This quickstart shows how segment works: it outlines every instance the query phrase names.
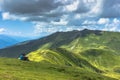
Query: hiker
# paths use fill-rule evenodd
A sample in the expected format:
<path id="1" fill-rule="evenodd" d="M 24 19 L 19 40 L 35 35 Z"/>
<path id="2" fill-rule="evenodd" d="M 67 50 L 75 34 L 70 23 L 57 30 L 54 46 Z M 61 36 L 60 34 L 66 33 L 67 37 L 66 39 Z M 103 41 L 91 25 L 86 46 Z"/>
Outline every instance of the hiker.
<path id="1" fill-rule="evenodd" d="M 29 61 L 27 56 L 25 55 L 27 54 L 21 54 L 19 58 L 20 60 Z"/>

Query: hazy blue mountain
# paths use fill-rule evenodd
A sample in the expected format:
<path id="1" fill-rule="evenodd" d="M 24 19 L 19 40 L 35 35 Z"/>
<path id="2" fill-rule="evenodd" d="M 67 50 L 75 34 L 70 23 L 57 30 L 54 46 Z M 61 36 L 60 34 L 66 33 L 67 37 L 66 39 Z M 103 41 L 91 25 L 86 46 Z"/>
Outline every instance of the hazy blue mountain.
<path id="1" fill-rule="evenodd" d="M 14 45 L 17 43 L 24 41 L 29 39 L 30 38 L 22 37 L 14 36 L 4 35 L 0 35 L 0 48 L 3 48 Z"/>

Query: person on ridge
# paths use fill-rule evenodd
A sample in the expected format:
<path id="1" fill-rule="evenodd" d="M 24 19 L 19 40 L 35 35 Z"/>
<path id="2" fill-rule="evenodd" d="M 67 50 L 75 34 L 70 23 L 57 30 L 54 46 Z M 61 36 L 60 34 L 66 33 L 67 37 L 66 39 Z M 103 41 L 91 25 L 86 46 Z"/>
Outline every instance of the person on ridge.
<path id="1" fill-rule="evenodd" d="M 21 54 L 19 58 L 20 60 L 29 61 L 27 56 L 25 55 L 27 54 L 22 53 L 24 54 Z"/>

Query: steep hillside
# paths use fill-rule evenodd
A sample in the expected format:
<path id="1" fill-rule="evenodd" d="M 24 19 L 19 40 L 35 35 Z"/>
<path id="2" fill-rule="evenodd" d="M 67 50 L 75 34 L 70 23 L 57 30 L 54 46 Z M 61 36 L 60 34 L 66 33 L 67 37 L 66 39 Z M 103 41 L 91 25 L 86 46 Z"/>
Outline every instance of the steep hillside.
<path id="1" fill-rule="evenodd" d="M 29 59 L 29 60 L 34 61 L 40 62 L 43 61 L 48 62 L 54 64 L 63 65 L 70 66 L 79 67 L 83 68 L 88 69 L 91 71 L 95 72 L 102 73 L 102 71 L 93 66 L 88 62 L 84 59 L 76 55 L 75 54 L 60 48 L 59 48 L 55 50 L 40 50 L 33 52 L 29 54 L 28 53 Z"/>
<path id="2" fill-rule="evenodd" d="M 48 63 L 40 62 L 42 63 L 31 62 L 21 61 L 16 59 L 4 58 L 0 58 L 0 80 L 118 80 L 113 78 L 112 78 L 104 76 L 105 75 L 98 74 L 91 72 L 88 71 L 83 69 L 73 67 L 63 66 L 53 65 Z"/>
<path id="3" fill-rule="evenodd" d="M 42 50 L 40 50 L 34 51 L 27 55 L 29 56 L 29 60 L 33 61 L 40 62 L 44 61 L 52 64 L 62 65 L 75 67 L 79 67 L 85 69 L 85 70 L 97 73 L 103 74 L 108 76 L 111 77 L 119 79 L 120 78 L 119 74 L 120 76 L 120 56 L 113 51 L 112 51 L 105 49 L 88 49 L 83 51 L 78 54 L 73 53 L 66 50 L 62 48 L 57 48 L 53 50 L 52 49 L 46 50 L 48 49 Z"/>

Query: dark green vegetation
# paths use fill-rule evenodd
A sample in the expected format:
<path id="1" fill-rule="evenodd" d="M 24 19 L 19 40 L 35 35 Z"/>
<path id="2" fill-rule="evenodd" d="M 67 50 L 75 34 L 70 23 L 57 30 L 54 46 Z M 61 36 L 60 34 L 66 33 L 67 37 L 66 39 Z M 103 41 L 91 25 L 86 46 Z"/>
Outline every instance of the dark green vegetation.
<path id="1" fill-rule="evenodd" d="M 0 58 L 0 80 L 115 80 L 117 79 L 110 78 L 102 75 L 87 71 L 83 69 L 73 67 L 63 66 L 53 65 L 49 63 L 40 62 L 40 63 L 33 62 L 21 61 L 16 59 L 4 58 Z"/>
<path id="2" fill-rule="evenodd" d="M 120 79 L 120 38 L 120 33 L 118 32 L 110 32 L 89 30 L 86 29 L 82 31 L 58 32 L 51 35 L 40 39 L 28 41 L 16 45 L 8 48 L 2 49 L 0 51 L 0 56 L 5 57 L 17 57 L 22 53 L 27 53 L 29 58 L 31 61 L 42 62 L 46 63 L 51 64 L 62 66 L 66 66 L 72 68 L 72 67 L 77 68 L 83 69 L 83 71 L 87 71 L 89 75 L 88 76 L 90 75 L 89 72 L 92 74 L 93 73 L 100 75 L 104 75 L 118 79 Z M 93 79 L 87 79 L 90 80 L 95 80 Z M 100 79 L 102 80 L 104 80 L 105 79 Z M 100 80 L 99 79 L 95 79 L 98 80 Z M 76 80 L 78 80 L 77 78 Z M 87 80 L 86 78 L 85 80 Z"/>

